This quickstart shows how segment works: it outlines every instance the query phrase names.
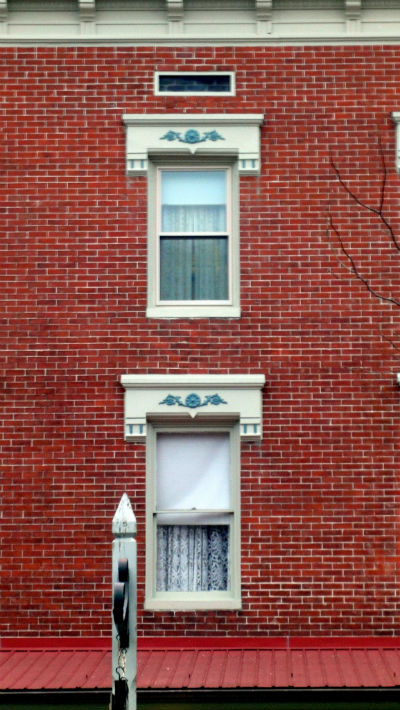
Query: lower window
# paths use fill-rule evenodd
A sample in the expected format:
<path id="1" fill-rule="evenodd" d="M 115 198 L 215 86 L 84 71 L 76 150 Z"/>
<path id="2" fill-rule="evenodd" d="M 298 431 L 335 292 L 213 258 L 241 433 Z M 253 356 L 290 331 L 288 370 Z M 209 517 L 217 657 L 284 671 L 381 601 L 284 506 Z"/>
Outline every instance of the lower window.
<path id="1" fill-rule="evenodd" d="M 148 442 L 147 550 L 146 608 L 164 609 L 240 608 L 239 544 L 239 434 L 236 427 L 189 428 L 179 429 L 162 426 L 151 426 Z"/>

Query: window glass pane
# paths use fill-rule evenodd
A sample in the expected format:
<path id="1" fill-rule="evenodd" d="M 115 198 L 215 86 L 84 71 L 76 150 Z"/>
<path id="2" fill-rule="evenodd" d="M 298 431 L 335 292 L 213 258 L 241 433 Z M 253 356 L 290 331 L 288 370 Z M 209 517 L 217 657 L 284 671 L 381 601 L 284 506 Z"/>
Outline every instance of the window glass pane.
<path id="1" fill-rule="evenodd" d="M 229 299 L 228 286 L 228 237 L 215 238 L 203 237 L 197 239 L 165 237 L 160 239 L 160 300 L 165 301 L 172 300 L 176 301 L 193 300 L 225 300 Z"/>
<path id="2" fill-rule="evenodd" d="M 226 231 L 226 171 L 162 171 L 162 232 L 215 232 Z"/>
<path id="3" fill-rule="evenodd" d="M 202 206 L 198 205 L 188 206 L 162 205 L 162 231 L 165 232 L 226 232 L 226 210 L 225 205 L 218 205 Z"/>
<path id="4" fill-rule="evenodd" d="M 157 591 L 207 591 L 228 590 L 229 527 L 220 525 L 206 526 L 164 525 L 157 528 L 157 564 L 156 587 Z"/>
<path id="5" fill-rule="evenodd" d="M 157 464 L 156 477 L 157 493 L 156 498 L 157 510 L 218 510 L 230 508 L 230 440 L 229 433 L 217 433 L 185 434 L 159 433 L 157 437 Z"/>
<path id="6" fill-rule="evenodd" d="M 173 74 L 165 74 L 159 75 L 159 92 L 211 92 L 213 93 L 228 92 L 231 90 L 231 76 L 228 74 L 196 74 L 183 74 L 179 75 Z"/>
<path id="7" fill-rule="evenodd" d="M 226 170 L 175 170 L 164 170 L 162 173 L 162 205 L 214 205 L 226 203 Z"/>

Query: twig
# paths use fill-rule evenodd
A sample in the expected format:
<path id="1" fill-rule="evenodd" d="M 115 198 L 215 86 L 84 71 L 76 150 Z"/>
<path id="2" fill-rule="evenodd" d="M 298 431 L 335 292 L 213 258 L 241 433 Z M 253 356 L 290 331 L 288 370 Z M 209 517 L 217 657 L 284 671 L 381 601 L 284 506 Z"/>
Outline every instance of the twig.
<path id="1" fill-rule="evenodd" d="M 345 246 L 339 231 L 333 222 L 331 214 L 329 217 L 329 227 L 335 234 L 341 250 L 350 264 L 349 268 L 352 272 L 364 285 L 370 294 L 382 301 L 388 302 L 400 307 L 400 301 L 390 296 L 385 296 L 374 289 L 369 282 L 367 278 L 365 278 L 359 270 L 352 256 Z M 344 265 L 340 259 L 339 262 Z"/>
<path id="2" fill-rule="evenodd" d="M 380 137 L 378 137 L 378 143 L 382 169 L 382 176 L 380 192 L 379 207 L 377 208 L 367 204 L 358 197 L 350 188 L 343 178 L 330 152 L 330 164 L 335 173 L 338 180 L 341 186 L 356 204 L 376 215 L 385 227 L 396 250 L 400 252 L 400 243 L 395 234 L 391 225 L 386 218 L 383 213 L 386 190 L 387 178 L 387 168 L 384 153 L 382 146 Z"/>

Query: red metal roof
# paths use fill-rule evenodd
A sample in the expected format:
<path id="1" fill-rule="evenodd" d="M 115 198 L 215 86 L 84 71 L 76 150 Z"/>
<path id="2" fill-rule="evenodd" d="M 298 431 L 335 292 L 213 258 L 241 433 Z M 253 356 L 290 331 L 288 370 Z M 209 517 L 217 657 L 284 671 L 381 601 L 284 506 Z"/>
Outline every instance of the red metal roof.
<path id="1" fill-rule="evenodd" d="M 192 638 L 138 639 L 138 689 L 194 689 L 277 688 L 400 688 L 400 639 L 390 638 L 368 639 L 326 639 Z M 0 690 L 14 690 L 109 689 L 111 684 L 111 652 L 109 640 L 100 639 L 20 639 L 2 639 L 0 646 Z"/>

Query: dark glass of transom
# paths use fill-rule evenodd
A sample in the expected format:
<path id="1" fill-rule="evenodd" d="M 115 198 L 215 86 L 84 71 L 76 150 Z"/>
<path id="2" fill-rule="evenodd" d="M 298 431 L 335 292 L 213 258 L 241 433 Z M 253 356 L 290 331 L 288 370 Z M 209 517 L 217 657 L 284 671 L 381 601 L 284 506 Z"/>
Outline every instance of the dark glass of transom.
<path id="1" fill-rule="evenodd" d="M 204 74 L 194 73 L 192 74 L 161 74 L 158 78 L 158 89 L 160 93 L 229 93 L 231 90 L 231 74 Z"/>
<path id="2" fill-rule="evenodd" d="M 165 301 L 220 301 L 228 299 L 228 244 L 227 221 L 227 170 L 162 170 L 161 175 L 161 222 L 160 245 L 160 300 Z"/>

